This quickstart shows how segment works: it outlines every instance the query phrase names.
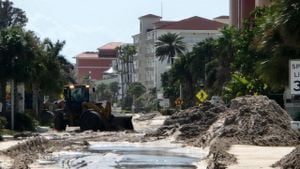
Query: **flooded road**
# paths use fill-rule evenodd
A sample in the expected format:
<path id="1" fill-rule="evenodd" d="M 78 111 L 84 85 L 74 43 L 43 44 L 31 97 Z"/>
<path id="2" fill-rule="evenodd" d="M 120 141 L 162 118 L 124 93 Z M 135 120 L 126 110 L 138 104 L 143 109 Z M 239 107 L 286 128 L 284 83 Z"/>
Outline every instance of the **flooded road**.
<path id="1" fill-rule="evenodd" d="M 93 142 L 85 152 L 75 152 L 67 151 L 53 153 L 42 158 L 30 166 L 32 169 L 40 169 L 44 168 L 51 169 L 65 168 L 76 169 L 81 168 L 96 169 L 100 168 L 103 169 L 195 169 L 196 167 L 195 163 L 199 161 L 203 155 L 201 151 L 194 148 L 182 147 L 174 144 L 148 143 L 136 143 L 118 142 L 114 143 L 102 142 Z"/>

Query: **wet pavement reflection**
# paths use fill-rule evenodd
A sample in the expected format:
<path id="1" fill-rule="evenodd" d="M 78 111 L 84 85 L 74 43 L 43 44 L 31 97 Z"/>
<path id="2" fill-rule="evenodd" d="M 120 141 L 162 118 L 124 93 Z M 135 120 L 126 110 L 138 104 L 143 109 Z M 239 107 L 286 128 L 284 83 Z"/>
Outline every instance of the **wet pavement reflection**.
<path id="1" fill-rule="evenodd" d="M 145 144 L 123 143 L 95 143 L 89 146 L 87 152 L 56 152 L 37 161 L 39 162 L 30 167 L 35 169 L 42 168 L 47 168 L 52 169 L 61 168 L 80 169 L 78 168 L 99 169 L 97 168 L 106 169 L 196 169 L 195 163 L 199 161 L 202 155 L 201 152 L 193 151 L 189 150 L 185 148 L 179 148 L 175 146 L 171 146 Z"/>

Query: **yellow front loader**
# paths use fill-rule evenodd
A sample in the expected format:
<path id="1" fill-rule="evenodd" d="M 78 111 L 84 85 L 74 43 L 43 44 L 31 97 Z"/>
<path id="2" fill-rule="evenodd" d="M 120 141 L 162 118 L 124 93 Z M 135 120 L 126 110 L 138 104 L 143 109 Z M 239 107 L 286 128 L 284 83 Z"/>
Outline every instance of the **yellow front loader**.
<path id="1" fill-rule="evenodd" d="M 59 109 L 55 111 L 54 124 L 54 128 L 60 131 L 65 129 L 67 125 L 72 126 L 80 126 L 80 130 L 92 130 L 96 131 L 98 130 L 102 131 L 107 130 L 133 130 L 132 120 L 132 116 L 116 116 L 112 114 L 111 109 L 111 103 L 108 101 L 106 101 L 106 105 L 103 108 L 102 103 L 97 103 L 90 101 L 90 87 L 87 85 L 69 85 L 64 87 L 64 101 L 59 103 L 58 104 Z"/>

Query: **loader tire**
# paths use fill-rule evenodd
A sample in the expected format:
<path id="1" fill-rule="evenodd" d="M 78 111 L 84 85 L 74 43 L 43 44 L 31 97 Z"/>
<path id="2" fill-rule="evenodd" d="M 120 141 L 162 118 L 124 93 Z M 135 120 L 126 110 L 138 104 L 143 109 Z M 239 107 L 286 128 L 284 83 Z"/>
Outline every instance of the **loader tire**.
<path id="1" fill-rule="evenodd" d="M 96 131 L 98 130 L 102 131 L 105 130 L 104 123 L 101 117 L 97 112 L 89 110 L 83 112 L 80 118 L 80 129 L 81 131 L 90 130 Z"/>
<path id="2" fill-rule="evenodd" d="M 63 113 L 61 112 L 57 112 L 55 113 L 54 122 L 54 129 L 58 130 L 56 131 L 61 131 L 66 129 L 66 123 L 64 119 Z"/>

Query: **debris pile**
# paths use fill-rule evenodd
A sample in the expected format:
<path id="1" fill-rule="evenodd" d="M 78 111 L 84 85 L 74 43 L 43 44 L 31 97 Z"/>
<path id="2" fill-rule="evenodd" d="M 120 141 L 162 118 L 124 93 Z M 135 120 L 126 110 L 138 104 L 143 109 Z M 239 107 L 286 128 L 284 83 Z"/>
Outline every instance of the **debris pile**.
<path id="1" fill-rule="evenodd" d="M 228 153 L 226 151 L 231 144 L 245 144 L 265 146 L 290 146 L 299 145 L 300 141 L 300 136 L 299 132 L 292 129 L 290 124 L 291 119 L 287 112 L 280 107 L 275 101 L 269 99 L 265 96 L 246 96 L 242 97 L 236 98 L 231 101 L 230 108 L 220 105 L 214 105 L 207 102 L 199 106 L 175 113 L 166 120 L 163 126 L 156 131 L 156 133 L 149 135 L 160 137 L 164 137 L 172 135 L 177 137 L 178 142 L 182 140 L 195 146 L 210 146 L 208 169 L 220 168 L 224 168 L 228 165 L 236 163 L 235 157 Z M 292 160 L 299 158 L 299 147 L 292 157 L 288 158 Z M 287 161 L 283 161 L 282 164 L 286 162 Z"/>
<path id="2" fill-rule="evenodd" d="M 42 137 L 36 137 L 14 146 L 5 151 L 4 154 L 5 154 L 13 158 L 18 160 L 14 160 L 13 167 L 11 168 L 19 169 L 28 168 L 27 165 L 33 162 L 33 160 L 38 158 L 38 154 L 44 152 L 48 143 L 48 140 Z"/>
<path id="3" fill-rule="evenodd" d="M 226 166 L 232 165 L 237 163 L 237 160 L 235 156 L 227 152 L 228 151 L 230 147 L 230 143 L 223 141 L 222 144 L 218 143 L 214 143 L 210 146 L 210 150 L 208 155 L 209 159 L 207 165 L 208 163 L 207 169 L 225 169 L 228 167 Z"/>
<path id="4" fill-rule="evenodd" d="M 227 108 L 224 106 L 219 106 L 217 107 L 212 104 L 208 102 L 205 102 L 205 103 L 199 106 L 193 107 L 183 111 L 176 112 L 165 121 L 163 126 L 158 129 L 155 133 L 150 134 L 148 135 L 155 136 L 160 136 L 166 137 L 174 134 L 179 132 L 178 139 L 187 141 L 191 139 L 197 138 L 202 135 L 203 135 L 210 126 L 212 124 L 218 119 L 218 115 L 223 112 L 225 112 Z"/>
<path id="5" fill-rule="evenodd" d="M 201 146 L 207 146 L 216 141 L 225 139 L 236 144 L 246 144 L 270 146 L 291 145 L 295 145 L 299 143 L 299 133 L 291 128 L 290 118 L 286 111 L 281 108 L 275 101 L 269 99 L 265 96 L 244 96 L 232 100 L 231 103 L 230 108 L 220 105 L 214 105 L 207 102 L 201 105 L 183 111 L 177 112 L 165 121 L 164 125 L 156 131 L 155 135 L 162 136 L 168 136 L 179 132 L 177 139 L 195 143 L 194 145 Z"/>
<path id="6" fill-rule="evenodd" d="M 272 167 L 280 167 L 282 169 L 300 169 L 300 147 L 298 146 L 299 147 L 295 148 L 292 152 L 288 154 L 279 161 L 275 163 Z"/>
<path id="7" fill-rule="evenodd" d="M 287 112 L 280 107 L 275 101 L 269 99 L 265 96 L 247 96 L 234 99 L 231 102 L 230 109 L 225 113 L 220 114 L 219 118 L 209 129 L 202 137 L 201 140 L 203 142 L 209 143 L 216 139 L 229 139 L 231 143 L 240 144 L 248 144 L 266 146 L 274 146 L 297 145 L 299 142 L 299 133 L 291 128 L 291 119 Z"/>

